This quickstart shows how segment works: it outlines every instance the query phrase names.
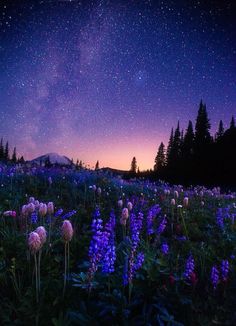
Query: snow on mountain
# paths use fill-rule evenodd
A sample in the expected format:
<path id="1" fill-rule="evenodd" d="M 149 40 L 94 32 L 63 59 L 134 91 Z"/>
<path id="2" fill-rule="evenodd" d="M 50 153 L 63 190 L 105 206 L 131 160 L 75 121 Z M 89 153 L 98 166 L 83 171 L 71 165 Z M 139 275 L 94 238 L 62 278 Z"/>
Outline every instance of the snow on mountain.
<path id="1" fill-rule="evenodd" d="M 70 159 L 68 157 L 60 155 L 56 153 L 50 153 L 43 155 L 36 158 L 30 161 L 32 163 L 41 164 L 45 163 L 49 158 L 51 164 L 69 165 L 71 165 L 72 164 Z"/>

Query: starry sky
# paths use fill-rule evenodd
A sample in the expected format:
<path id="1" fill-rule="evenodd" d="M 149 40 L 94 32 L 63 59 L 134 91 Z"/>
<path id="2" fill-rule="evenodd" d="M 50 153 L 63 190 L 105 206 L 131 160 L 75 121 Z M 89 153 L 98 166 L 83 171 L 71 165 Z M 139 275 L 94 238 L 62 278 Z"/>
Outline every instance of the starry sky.
<path id="1" fill-rule="evenodd" d="M 74 159 L 78 158 L 93 167 L 98 159 L 101 167 L 106 166 L 129 170 L 132 157 L 136 156 L 140 170 L 152 168 L 157 149 L 161 141 L 167 144 L 171 127 L 176 125 L 179 118 L 181 128 L 186 129 L 188 120 L 195 120 L 201 97 L 206 104 L 213 131 L 217 129 L 218 121 L 222 118 L 227 128 L 232 115 L 236 113 L 236 10 L 235 1 L 179 0 L 131 0 L 121 1 L 33 0 L 10 0 L 6 1 L 0 0 L 0 116 L 1 136 L 10 143 L 10 147 L 16 146 L 18 154 L 28 159 L 50 152 L 56 152 Z"/>

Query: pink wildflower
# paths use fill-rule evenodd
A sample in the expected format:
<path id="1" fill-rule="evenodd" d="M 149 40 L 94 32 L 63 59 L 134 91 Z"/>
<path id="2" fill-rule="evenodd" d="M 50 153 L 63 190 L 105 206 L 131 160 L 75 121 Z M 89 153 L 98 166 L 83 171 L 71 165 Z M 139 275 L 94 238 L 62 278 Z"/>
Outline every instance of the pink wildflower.
<path id="1" fill-rule="evenodd" d="M 41 247 L 41 241 L 39 236 L 38 233 L 34 232 L 32 232 L 29 234 L 28 241 L 29 248 L 32 254 L 35 254 Z"/>
<path id="2" fill-rule="evenodd" d="M 73 228 L 71 222 L 69 220 L 65 220 L 63 223 L 62 228 L 62 237 L 65 242 L 67 242 L 71 241 L 71 240 L 73 236 Z"/>

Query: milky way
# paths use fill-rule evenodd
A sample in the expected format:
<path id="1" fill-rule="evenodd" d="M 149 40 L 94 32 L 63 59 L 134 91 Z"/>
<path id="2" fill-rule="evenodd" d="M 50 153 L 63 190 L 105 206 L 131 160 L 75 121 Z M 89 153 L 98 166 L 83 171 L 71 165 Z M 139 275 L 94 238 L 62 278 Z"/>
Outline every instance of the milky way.
<path id="1" fill-rule="evenodd" d="M 213 132 L 221 118 L 228 127 L 231 116 L 236 113 L 236 9 L 234 1 L 97 1 L 61 1 L 57 0 L 39 1 L 9 1 L 0 1 L 0 111 L 1 135 L 6 140 L 28 159 L 49 152 L 56 152 L 75 158 L 79 158 L 91 166 L 99 159 L 100 165 L 126 169 L 130 167 L 131 157 L 136 156 L 141 169 L 152 168 L 154 159 L 159 143 L 163 141 L 167 143 L 171 127 L 176 125 L 179 118 L 181 127 L 185 130 L 188 119 L 195 120 L 200 99 L 206 102 Z"/>

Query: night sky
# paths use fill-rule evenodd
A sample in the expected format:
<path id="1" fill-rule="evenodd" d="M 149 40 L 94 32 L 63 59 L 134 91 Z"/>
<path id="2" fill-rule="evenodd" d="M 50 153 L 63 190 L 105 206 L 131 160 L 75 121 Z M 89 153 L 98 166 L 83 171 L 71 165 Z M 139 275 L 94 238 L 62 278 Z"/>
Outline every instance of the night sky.
<path id="1" fill-rule="evenodd" d="M 232 115 L 236 113 L 236 7 L 233 1 L 162 1 L 154 0 L 98 1 L 54 0 L 36 1 L 12 0 L 0 1 L 0 114 L 1 136 L 10 143 L 11 148 L 16 145 L 18 154 L 28 159 L 50 152 L 55 152 L 79 159 L 93 167 L 99 159 L 100 167 L 107 166 L 129 170 L 132 157 L 136 156 L 140 169 L 152 168 L 157 149 L 161 141 L 167 143 L 171 129 L 180 119 L 180 127 L 186 129 L 188 119 L 195 120 L 200 100 L 206 103 L 213 132 L 222 118 L 227 128 Z"/>

